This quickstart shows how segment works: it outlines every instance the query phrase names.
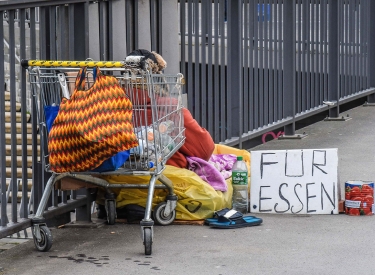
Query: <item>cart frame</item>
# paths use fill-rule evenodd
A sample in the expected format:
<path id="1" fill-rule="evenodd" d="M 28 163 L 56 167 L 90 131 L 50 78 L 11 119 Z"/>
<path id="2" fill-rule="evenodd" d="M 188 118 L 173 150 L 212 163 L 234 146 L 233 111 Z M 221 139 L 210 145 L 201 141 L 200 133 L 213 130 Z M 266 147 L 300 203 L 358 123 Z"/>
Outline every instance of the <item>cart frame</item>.
<path id="1" fill-rule="evenodd" d="M 177 197 L 174 191 L 172 182 L 162 174 L 167 160 L 184 144 L 185 139 L 181 98 L 184 79 L 182 74 L 173 75 L 153 74 L 147 68 L 142 68 L 140 61 L 143 57 L 133 57 L 129 60 L 121 61 L 58 61 L 22 60 L 21 64 L 28 72 L 32 94 L 37 111 L 37 121 L 39 129 L 41 152 L 41 161 L 45 171 L 53 173 L 46 183 L 41 200 L 36 213 L 32 218 L 32 232 L 36 248 L 40 251 L 48 251 L 51 247 L 53 242 L 52 235 L 43 216 L 51 193 L 56 183 L 66 177 L 77 179 L 105 189 L 105 204 L 108 224 L 114 224 L 116 216 L 116 194 L 110 190 L 114 188 L 135 189 L 148 189 L 144 219 L 140 222 L 144 247 L 146 255 L 150 255 L 152 251 L 154 221 L 161 225 L 170 225 L 176 217 L 176 210 Z M 141 86 L 141 89 L 146 89 L 151 101 L 147 106 L 137 98 L 131 98 L 133 105 L 133 121 L 134 131 L 139 130 L 138 135 L 146 148 L 154 148 L 152 166 L 150 160 L 150 150 L 137 156 L 138 160 L 131 158 L 118 170 L 106 172 L 78 172 L 56 173 L 49 169 L 48 160 L 48 150 L 44 150 L 44 146 L 49 141 L 43 107 L 47 92 L 58 92 L 62 96 L 67 96 L 63 85 L 58 86 L 57 80 L 68 71 L 75 71 L 82 67 L 87 67 L 88 71 L 96 66 L 102 71 L 114 75 L 122 83 L 126 83 L 125 90 Z M 177 123 L 172 140 L 173 149 L 170 144 L 162 144 L 160 133 L 158 133 L 159 137 L 150 142 L 144 135 L 144 127 L 151 128 L 156 137 L 158 128 L 163 121 L 170 119 L 172 115 Z M 125 182 L 120 184 L 112 184 L 102 178 L 96 177 L 105 175 L 137 175 L 150 176 L 149 181 L 143 184 L 133 184 Z M 161 84 L 168 88 L 168 96 L 176 98 L 178 103 L 172 106 L 173 112 L 170 111 L 171 106 L 158 106 L 154 96 L 160 89 Z M 169 194 L 165 201 L 155 207 L 153 218 L 151 217 L 152 209 L 152 202 L 155 189 L 167 189 Z M 139 122 L 135 117 L 136 108 L 142 109 L 143 104 L 143 113 L 151 106 L 152 121 L 147 121 Z M 164 107 L 170 110 L 160 115 L 159 109 Z M 162 184 L 155 184 L 159 180 Z M 173 93 L 169 91 L 173 88 Z"/>

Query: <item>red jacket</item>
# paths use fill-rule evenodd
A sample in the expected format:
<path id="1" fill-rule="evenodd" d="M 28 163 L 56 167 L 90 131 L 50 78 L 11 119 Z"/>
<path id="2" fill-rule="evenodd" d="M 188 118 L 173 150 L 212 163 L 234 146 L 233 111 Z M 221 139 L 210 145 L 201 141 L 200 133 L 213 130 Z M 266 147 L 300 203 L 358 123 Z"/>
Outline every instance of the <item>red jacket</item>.
<path id="1" fill-rule="evenodd" d="M 197 121 L 193 118 L 189 110 L 183 107 L 184 122 L 185 130 L 185 142 L 182 146 L 167 162 L 168 165 L 170 165 L 182 168 L 188 168 L 188 163 L 186 159 L 187 156 L 191 156 L 198 157 L 207 161 L 208 161 L 212 154 L 214 150 L 215 146 L 214 142 L 208 131 L 204 128 L 199 125 Z"/>

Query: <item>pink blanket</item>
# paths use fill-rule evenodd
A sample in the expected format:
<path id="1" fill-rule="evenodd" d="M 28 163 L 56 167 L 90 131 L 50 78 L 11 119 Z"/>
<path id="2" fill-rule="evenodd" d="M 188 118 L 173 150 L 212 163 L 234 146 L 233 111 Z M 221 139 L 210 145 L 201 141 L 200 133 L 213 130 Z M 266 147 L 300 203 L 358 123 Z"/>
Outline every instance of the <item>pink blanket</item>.
<path id="1" fill-rule="evenodd" d="M 201 178 L 205 181 L 207 182 L 216 190 L 225 192 L 228 188 L 225 179 L 218 169 L 215 166 L 208 162 L 202 159 L 195 157 L 187 157 L 188 165 L 188 169 L 196 173 Z"/>
<path id="2" fill-rule="evenodd" d="M 232 173 L 232 168 L 237 159 L 236 155 L 232 154 L 219 154 L 215 155 L 212 155 L 209 160 L 209 164 L 210 163 L 218 169 L 225 179 L 230 178 Z"/>

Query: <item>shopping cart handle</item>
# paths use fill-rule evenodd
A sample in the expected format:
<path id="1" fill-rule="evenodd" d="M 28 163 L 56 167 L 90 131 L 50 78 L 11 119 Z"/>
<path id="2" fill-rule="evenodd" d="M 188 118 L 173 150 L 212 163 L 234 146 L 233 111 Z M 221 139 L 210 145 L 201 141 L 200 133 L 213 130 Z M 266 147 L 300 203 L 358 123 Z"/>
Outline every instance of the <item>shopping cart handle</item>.
<path id="1" fill-rule="evenodd" d="M 68 67 L 73 68 L 86 67 L 91 68 L 95 67 L 104 68 L 123 68 L 124 66 L 124 62 L 122 61 L 95 61 L 91 60 L 79 61 L 57 60 L 21 60 L 21 63 L 22 67 L 26 68 L 30 66 L 49 67 Z"/>

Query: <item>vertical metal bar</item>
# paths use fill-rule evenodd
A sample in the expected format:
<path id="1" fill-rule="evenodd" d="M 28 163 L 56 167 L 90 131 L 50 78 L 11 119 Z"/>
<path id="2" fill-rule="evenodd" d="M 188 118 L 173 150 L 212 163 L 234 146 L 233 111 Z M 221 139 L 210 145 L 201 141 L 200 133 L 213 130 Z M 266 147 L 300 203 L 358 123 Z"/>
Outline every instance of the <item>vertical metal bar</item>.
<path id="1" fill-rule="evenodd" d="M 365 23 L 366 19 L 366 7 L 368 2 L 369 1 L 365 0 L 360 2 L 360 8 L 360 27 L 359 27 L 361 31 L 359 39 L 360 47 L 360 90 L 364 90 L 367 88 L 364 83 L 366 67 L 365 69 L 365 62 L 366 44 L 367 42 L 365 38 L 367 31 L 367 27 Z"/>
<path id="2" fill-rule="evenodd" d="M 68 12 L 67 14 L 68 7 L 62 5 L 59 7 L 60 13 L 59 23 L 60 25 L 60 39 L 61 43 L 59 49 L 59 57 L 57 57 L 62 59 L 60 60 L 68 60 L 68 54 L 70 52 L 65 50 L 69 47 L 69 41 L 70 40 L 66 39 L 66 34 L 68 34 L 66 27 L 70 25 L 66 23 L 69 22 L 68 17 Z"/>
<path id="3" fill-rule="evenodd" d="M 139 29 L 138 27 L 140 23 L 139 13 L 137 11 L 139 10 L 138 5 L 138 1 L 134 1 L 134 45 L 135 49 L 139 49 Z M 157 40 L 158 41 L 157 45 L 157 49 L 160 54 L 162 51 L 162 40 L 159 38 L 162 37 L 162 27 L 161 29 L 162 23 L 162 19 L 161 12 L 162 6 L 161 1 L 158 1 L 157 15 L 156 13 L 158 24 L 156 33 L 158 37 Z"/>
<path id="4" fill-rule="evenodd" d="M 272 40 L 271 33 L 272 25 L 271 12 L 272 0 L 268 0 L 266 1 L 267 13 L 266 15 L 267 19 L 267 45 L 266 66 L 266 74 L 267 72 L 266 85 L 268 98 L 268 102 L 267 106 L 268 112 L 267 114 L 268 118 L 268 123 L 272 123 L 273 121 L 272 116 L 273 118 L 273 96 L 271 88 L 272 74 L 271 68 L 272 46 L 271 47 Z"/>
<path id="5" fill-rule="evenodd" d="M 343 52 L 345 60 L 343 64 L 344 68 L 344 75 L 345 81 L 344 88 L 342 92 L 345 96 L 345 94 L 349 94 L 349 70 L 350 72 L 349 63 L 350 54 L 349 52 L 350 48 L 349 41 L 349 12 L 348 14 L 349 9 L 349 5 L 346 1 L 343 4 L 344 11 L 343 12 L 344 28 L 344 32 L 342 40 L 344 50 Z"/>
<path id="6" fill-rule="evenodd" d="M 207 128 L 209 132 L 209 133 L 213 133 L 214 128 L 212 119 L 207 119 L 213 117 L 213 108 L 214 110 L 213 101 L 214 97 L 213 96 L 213 75 L 212 44 L 212 5 L 211 0 L 207 5 L 207 23 L 206 28 L 208 37 L 207 44 L 207 61 L 208 65 L 207 72 L 207 81 L 208 79 L 207 88 L 207 101 L 208 107 L 206 121 Z"/>
<path id="7" fill-rule="evenodd" d="M 186 31 L 186 17 L 185 0 L 180 0 L 180 27 L 181 47 L 181 51 L 180 49 L 181 55 L 181 61 L 180 70 L 182 74 L 186 77 Z"/>
<path id="8" fill-rule="evenodd" d="M 368 13 L 370 9 L 370 3 L 369 5 L 370 0 L 366 0 L 364 5 L 363 6 L 362 14 L 363 24 L 364 28 L 361 36 L 363 40 L 365 45 L 364 46 L 362 56 L 363 54 L 363 89 L 368 89 L 369 87 L 367 81 L 368 72 L 367 68 L 368 68 L 367 64 L 368 58 L 367 60 L 369 50 L 368 46 L 369 46 L 368 36 L 369 30 L 369 24 L 368 24 L 370 16 L 367 16 Z"/>
<path id="9" fill-rule="evenodd" d="M 350 43 L 350 70 L 350 78 L 349 93 L 345 95 L 353 94 L 354 90 L 354 78 L 355 72 L 354 68 L 355 64 L 354 59 L 355 54 L 354 51 L 355 44 L 354 42 L 355 22 L 353 17 L 355 16 L 354 11 L 355 7 L 354 6 L 354 0 L 349 1 L 349 26 L 350 24 L 349 38 L 348 42 Z"/>
<path id="10" fill-rule="evenodd" d="M 68 23 L 69 29 L 69 38 L 68 36 L 69 42 L 69 60 L 75 60 L 74 45 L 74 37 L 75 35 L 74 30 L 75 32 L 74 25 L 74 5 L 72 4 L 70 4 L 68 8 L 69 10 L 68 9 L 69 15 L 68 13 L 69 25 Z"/>
<path id="11" fill-rule="evenodd" d="M 254 107 L 256 106 L 260 106 L 260 100 L 259 77 L 259 54 L 260 48 L 259 50 L 260 45 L 259 32 L 259 19 L 260 15 L 259 10 L 259 5 L 257 0 L 254 3 L 253 9 L 254 13 L 254 21 L 256 20 L 255 26 L 254 29 L 254 62 Z M 257 128 L 263 125 L 260 124 L 260 109 L 259 111 L 257 107 L 254 111 L 254 128 Z"/>
<path id="12" fill-rule="evenodd" d="M 279 18 L 278 23 L 279 21 L 278 28 L 278 59 L 278 101 L 277 99 L 278 105 L 278 113 L 280 118 L 283 118 L 284 113 L 283 106 L 284 93 L 283 90 L 283 25 L 282 23 L 284 19 L 283 14 L 283 7 L 284 0 L 279 1 L 278 18 Z"/>
<path id="13" fill-rule="evenodd" d="M 323 46 L 324 72 L 323 70 L 324 78 L 324 94 L 323 96 L 325 100 L 328 100 L 328 37 L 327 33 L 328 27 L 328 19 L 327 0 L 323 0 L 323 5 L 324 9 L 323 14 L 324 18 L 323 19 L 323 38 L 324 36 Z"/>
<path id="14" fill-rule="evenodd" d="M 73 46 L 74 55 L 74 59 L 82 60 L 86 59 L 89 52 L 89 40 L 90 36 L 89 27 L 89 2 L 74 4 L 74 8 L 73 21 L 69 22 L 73 24 L 71 27 L 74 27 Z"/>
<path id="15" fill-rule="evenodd" d="M 311 89 L 311 73 L 312 75 L 311 66 L 311 53 L 312 55 L 311 46 L 312 48 L 311 42 L 312 38 L 311 33 L 311 4 L 310 0 L 308 0 L 306 7 L 306 14 L 307 16 L 305 20 L 306 20 L 306 31 L 307 55 L 306 62 L 307 80 L 306 78 L 307 84 L 306 88 L 307 96 L 307 109 L 309 109 L 312 107 L 311 100 L 312 96 L 310 95 L 312 94 Z"/>
<path id="16" fill-rule="evenodd" d="M 21 106 L 22 136 L 22 200 L 23 204 L 21 205 L 22 209 L 20 209 L 20 218 L 27 218 L 28 216 L 27 208 L 28 204 L 28 176 L 27 172 L 28 166 L 27 155 L 27 138 L 28 134 L 27 130 L 26 103 L 26 70 L 22 67 L 20 67 L 21 73 L 20 71 L 21 81 L 20 85 L 21 91 Z M 26 35 L 25 24 L 26 18 L 25 13 L 25 9 L 21 9 L 20 12 L 20 59 L 26 59 Z"/>
<path id="17" fill-rule="evenodd" d="M 249 124 L 248 110 L 250 110 L 249 105 L 249 79 L 248 81 L 249 75 L 249 52 L 248 48 L 249 40 L 249 16 L 248 12 L 249 12 L 248 8 L 249 2 L 248 0 L 244 0 L 243 5 L 243 12 L 244 16 L 243 21 L 244 31 L 244 35 L 243 42 L 244 40 L 243 65 L 243 85 L 244 95 L 243 106 L 244 104 L 243 110 L 247 113 L 245 114 L 244 112 L 243 118 L 244 132 L 248 132 L 249 130 L 248 126 Z"/>
<path id="18" fill-rule="evenodd" d="M 199 48 L 200 34 L 199 13 L 200 15 L 199 7 L 199 3 L 200 1 L 195 0 L 194 3 L 194 29 L 195 39 L 194 48 L 195 52 L 194 73 L 195 73 L 194 80 L 194 94 L 195 92 L 194 98 L 195 100 L 193 108 L 194 108 L 194 117 L 199 121 L 201 120 L 200 107 L 201 100 L 200 87 L 200 67 Z"/>
<path id="19" fill-rule="evenodd" d="M 269 5 L 269 0 L 265 1 L 264 2 L 264 16 L 263 14 L 264 20 L 264 29 L 263 27 L 264 33 L 264 64 L 264 121 L 265 125 L 270 123 L 269 116 L 269 110 L 270 112 L 269 103 L 269 91 L 268 87 L 269 83 L 269 78 L 268 74 L 269 70 L 268 58 L 269 52 L 269 40 L 268 36 L 269 28 L 268 9 Z"/>
<path id="20" fill-rule="evenodd" d="M 157 30 L 158 38 L 158 49 L 160 53 L 163 52 L 163 40 L 160 38 L 164 37 L 162 35 L 163 31 L 162 24 L 163 19 L 162 6 L 162 1 L 158 1 L 157 3 L 158 3 L 157 15 L 158 25 L 157 24 L 158 28 Z M 136 0 L 136 10 L 138 10 L 138 4 Z M 138 20 L 140 19 L 136 19 Z M 139 21 L 135 21 L 137 22 Z M 137 31 L 138 33 L 138 30 Z M 138 45 L 137 46 L 138 48 Z"/>
<path id="21" fill-rule="evenodd" d="M 296 70 L 297 74 L 296 93 L 296 112 L 298 113 L 302 111 L 301 104 L 302 104 L 301 99 L 301 90 L 302 92 L 301 85 L 301 61 L 302 46 L 301 39 L 302 41 L 301 25 L 302 19 L 301 2 L 302 1 L 298 0 L 296 2 L 296 22 L 297 26 L 296 27 L 296 52 Z"/>
<path id="22" fill-rule="evenodd" d="M 345 47 L 345 60 L 346 58 L 345 67 L 345 72 L 346 70 L 345 79 L 345 90 L 341 94 L 346 95 L 350 93 L 350 70 L 351 72 L 350 63 L 350 31 L 351 33 L 350 26 L 350 13 L 349 2 L 344 2 L 344 4 L 345 12 L 344 10 L 345 17 L 344 19 L 346 27 L 345 28 L 345 41 L 344 39 Z"/>
<path id="23" fill-rule="evenodd" d="M 200 75 L 201 79 L 200 88 L 201 93 L 200 104 L 201 112 L 201 116 L 200 120 L 202 127 L 207 128 L 207 99 L 208 101 L 207 95 L 206 82 L 207 84 L 206 63 L 206 47 L 207 29 L 207 25 L 206 16 L 202 16 L 207 14 L 207 7 L 208 1 L 202 1 L 200 5 L 201 5 L 201 41 L 200 46 L 201 58 L 201 71 Z"/>
<path id="24" fill-rule="evenodd" d="M 6 191 L 5 193 L 6 187 L 6 157 L 4 153 L 0 155 L 0 184 L 1 190 L 0 196 L 1 194 L 0 200 L 1 204 L 0 210 L 1 208 L 0 217 L 0 226 L 4 228 L 7 224 L 7 210 Z M 6 148 L 5 135 L 5 93 L 0 93 L 0 152 L 5 152 Z M 4 78 L 5 74 L 4 69 L 4 62 L 0 62 L 0 87 L 4 87 L 5 83 Z M 4 37 L 4 20 L 0 20 L 0 37 L 3 41 Z M 0 43 L 0 52 L 4 53 L 4 43 Z M 4 18 L 4 12 L 0 10 L 0 18 Z"/>
<path id="25" fill-rule="evenodd" d="M 104 18 L 105 18 L 104 14 L 105 8 L 105 2 L 100 1 L 98 6 L 99 10 L 99 33 L 98 31 L 99 38 L 99 42 L 100 46 L 99 50 L 100 54 L 100 60 L 108 60 L 106 59 L 105 44 L 105 31 L 106 22 L 104 22 Z"/>
<path id="26" fill-rule="evenodd" d="M 361 43 L 360 42 L 360 35 L 359 37 L 360 31 L 360 5 L 359 0 L 357 0 L 356 3 L 356 91 L 354 92 L 359 92 L 360 90 L 360 52 L 361 54 L 360 47 Z"/>
<path id="27" fill-rule="evenodd" d="M 260 94 L 259 99 L 259 106 L 260 122 L 260 126 L 262 126 L 266 124 L 265 119 L 265 113 L 266 111 L 264 107 L 265 102 L 266 98 L 265 99 L 264 80 L 264 22 L 265 18 L 264 17 L 264 0 L 261 0 L 259 5 L 258 3 L 259 14 L 258 18 L 259 30 L 259 40 L 260 44 L 259 49 L 259 90 Z"/>
<path id="28" fill-rule="evenodd" d="M 113 12 L 112 1 L 109 1 L 108 4 L 108 43 L 108 60 L 113 60 L 113 53 L 114 49 L 113 44 L 113 37 L 114 33 L 113 31 L 114 27 L 114 23 L 113 21 L 114 17 L 113 16 Z"/>
<path id="29" fill-rule="evenodd" d="M 157 41 L 156 34 L 157 36 L 156 29 L 156 13 L 155 2 L 154 0 L 150 0 L 150 24 L 151 24 L 150 28 L 151 34 L 150 33 L 151 41 L 151 49 L 154 50 L 158 52 L 157 45 Z M 185 15 L 182 14 L 182 9 L 181 11 L 181 16 L 186 20 Z M 180 6 L 184 6 L 184 1 L 182 0 Z M 180 25 L 182 23 L 182 19 L 181 17 L 181 22 Z M 183 46 L 183 44 L 180 45 Z M 183 34 L 182 32 L 181 35 Z M 182 40 L 182 35 L 181 38 Z"/>
<path id="30" fill-rule="evenodd" d="M 351 28 L 352 22 L 351 5 L 348 1 L 345 6 L 346 6 L 346 11 L 345 13 L 347 17 L 343 20 L 347 20 L 347 27 L 345 31 L 346 33 L 345 37 L 346 41 L 345 40 L 346 48 L 346 60 L 347 60 L 345 65 L 346 67 L 346 87 L 344 91 L 339 90 L 339 98 L 347 95 L 351 94 L 352 76 L 353 70 L 352 65 L 353 67 L 352 52 L 352 46 L 353 46 L 351 38 L 353 29 Z M 340 23 L 342 21 L 339 21 L 339 25 Z M 339 39 L 341 38 L 340 36 Z"/>
<path id="31" fill-rule="evenodd" d="M 15 26 L 14 22 L 15 18 L 15 10 L 8 10 L 9 28 L 9 57 L 10 67 L 9 65 L 10 73 L 10 109 L 11 119 L 10 117 L 11 125 L 11 137 L 17 137 L 16 126 L 16 87 L 15 64 Z M 12 209 L 12 222 L 17 222 L 17 195 L 18 191 L 17 186 L 17 150 L 16 152 L 17 145 L 17 138 L 13 138 L 11 141 L 11 159 L 12 197 L 11 205 Z"/>
<path id="32" fill-rule="evenodd" d="M 274 116 L 273 120 L 276 121 L 279 119 L 277 106 L 278 102 L 278 69 L 277 65 L 278 65 L 277 59 L 279 54 L 278 47 L 278 33 L 277 29 L 279 24 L 278 15 L 277 11 L 279 6 L 278 1 L 275 1 L 274 4 L 272 16 L 274 21 L 274 31 L 273 52 L 273 68 L 274 76 L 273 74 L 274 79 L 273 84 L 274 82 L 274 87 L 273 91 L 274 95 L 274 104 L 273 108 L 275 109 L 274 112 Z"/>
<path id="33" fill-rule="evenodd" d="M 133 33 L 132 29 L 134 21 L 132 20 L 133 18 L 134 13 L 132 13 L 132 7 L 131 5 L 132 1 L 130 0 L 125 0 L 126 2 L 125 16 L 126 18 L 126 26 L 127 30 L 126 33 L 126 41 L 127 53 L 130 53 L 133 49 L 134 51 L 134 46 L 132 38 L 133 37 Z M 150 5 L 151 13 L 151 22 L 153 22 L 153 18 L 154 14 L 153 9 L 154 5 L 154 1 L 151 1 Z M 155 40 L 154 41 L 155 34 L 151 36 L 151 38 L 152 46 L 157 44 Z M 151 27 L 155 26 L 151 23 Z M 154 33 L 153 30 L 152 33 Z"/>
<path id="34" fill-rule="evenodd" d="M 57 58 L 56 53 L 57 55 L 56 48 L 56 7 L 54 6 L 50 6 L 49 9 L 49 21 L 50 29 L 49 27 L 50 46 L 50 59 L 52 60 L 56 60 Z"/>
<path id="35" fill-rule="evenodd" d="M 352 87 L 350 94 L 354 94 L 352 93 L 356 92 L 356 4 L 356 0 L 353 0 L 351 1 L 352 5 L 351 13 L 352 23 L 352 35 L 351 39 L 352 47 L 352 75 L 351 80 L 352 78 L 352 83 L 351 87 Z"/>
<path id="36" fill-rule="evenodd" d="M 249 130 L 253 130 L 254 128 L 254 115 L 255 111 L 254 96 L 254 63 L 254 25 L 255 25 L 254 20 L 255 20 L 254 15 L 254 0 L 250 0 L 248 8 L 249 10 L 248 17 L 249 15 L 249 70 L 250 75 L 249 80 L 249 106 L 248 115 L 250 123 L 249 126 Z"/>
<path id="37" fill-rule="evenodd" d="M 323 1 L 320 1 L 319 4 L 319 48 L 318 46 L 319 54 L 319 105 L 321 105 L 323 100 L 324 100 L 323 95 L 324 80 L 323 67 L 323 48 L 324 38 L 323 34 L 324 26 L 323 21 L 324 23 L 324 11 L 323 7 L 324 5 Z"/>
<path id="38" fill-rule="evenodd" d="M 214 0 L 214 61 L 215 59 L 214 66 L 214 118 L 220 118 L 220 92 L 219 94 L 220 89 L 219 84 L 220 75 L 219 60 L 219 50 L 223 46 L 219 44 L 219 0 Z M 214 128 L 213 139 L 215 143 L 220 141 L 220 133 L 219 129 L 220 125 L 220 120 L 218 119 L 214 119 Z"/>
<path id="39" fill-rule="evenodd" d="M 344 29 L 343 24 L 338 24 L 339 30 L 339 38 L 340 36 L 339 46 L 340 44 L 339 59 L 340 64 L 339 67 L 339 80 L 340 86 L 339 88 L 340 92 L 344 91 L 344 86 L 345 76 L 344 78 L 345 70 L 345 55 L 341 53 L 344 51 L 345 47 L 344 41 L 340 38 L 344 38 Z M 338 4 L 339 16 L 339 22 L 343 22 L 344 15 L 343 10 L 344 12 L 343 5 L 344 3 L 340 1 Z"/>
<path id="40" fill-rule="evenodd" d="M 193 59 L 193 22 L 192 18 L 193 12 L 193 5 L 192 0 L 188 0 L 188 18 L 187 16 L 188 24 L 188 62 L 187 75 L 189 80 L 190 78 L 190 81 L 188 81 L 188 91 L 187 89 L 188 97 L 188 106 L 190 110 L 193 110 L 194 99 L 195 97 L 195 92 L 193 88 L 194 79 L 193 70 L 193 63 L 192 65 Z"/>
<path id="41" fill-rule="evenodd" d="M 32 213 L 36 213 L 39 204 L 39 200 L 38 193 L 39 195 L 40 184 L 38 184 L 38 174 L 40 174 L 38 170 L 40 167 L 38 164 L 38 145 L 37 141 L 38 133 L 36 106 L 34 98 L 31 92 L 32 97 L 31 100 L 31 114 L 32 136 L 32 167 L 34 168 L 32 171 L 32 182 L 33 186 L 32 189 L 33 191 L 31 196 L 31 200 L 33 203 Z M 36 52 L 36 47 L 37 43 L 36 38 L 36 19 L 35 8 L 31 8 L 30 11 L 30 58 L 35 60 L 37 55 Z"/>
<path id="42" fill-rule="evenodd" d="M 55 40 L 56 34 L 56 7 L 54 6 L 50 6 L 49 9 L 49 38 L 50 58 L 52 60 L 56 60 L 57 58 L 56 45 L 56 38 Z M 57 195 L 57 190 L 52 190 L 51 202 L 53 206 L 57 206 L 58 202 Z"/>
<path id="43" fill-rule="evenodd" d="M 233 0 L 228 2 L 228 21 L 230 29 L 229 28 L 228 35 L 228 52 L 227 54 L 228 58 L 228 87 L 227 92 L 228 103 L 230 107 L 230 111 L 228 114 L 228 120 L 231 124 L 228 128 L 230 137 L 239 135 L 239 148 L 242 149 L 242 144 L 243 124 L 242 120 L 243 112 L 243 107 L 242 103 L 243 101 L 242 70 L 243 66 L 242 59 L 242 51 L 243 49 L 242 44 L 242 0 Z"/>
<path id="44" fill-rule="evenodd" d="M 88 56 L 89 52 L 89 40 L 90 36 L 89 27 L 89 7 L 90 3 L 91 2 L 87 1 L 82 5 L 81 5 L 83 10 L 81 14 L 84 14 L 84 20 L 83 27 L 81 31 L 81 36 L 84 37 L 82 44 L 84 44 L 85 45 L 78 48 L 83 48 L 83 52 L 80 52 L 81 56 L 80 58 L 85 60 Z M 76 14 L 76 17 L 75 22 L 82 22 L 79 20 L 82 20 L 82 15 L 80 14 Z"/>
<path id="45" fill-rule="evenodd" d="M 314 59 L 315 57 L 314 63 L 314 67 L 315 87 L 314 92 L 315 96 L 314 107 L 316 107 L 320 105 L 319 94 L 319 65 L 318 61 L 319 53 L 318 51 L 319 47 L 319 9 L 318 11 L 319 3 L 320 1 L 315 0 L 314 2 L 315 18 L 314 17 L 315 22 L 314 43 Z"/>
<path id="46" fill-rule="evenodd" d="M 269 76 L 269 121 L 272 122 L 276 121 L 275 117 L 274 106 L 274 82 L 273 84 L 274 76 L 274 62 L 273 55 L 274 51 L 273 44 L 274 43 L 273 32 L 274 27 L 273 25 L 274 19 L 273 14 L 274 2 L 275 1 L 271 0 L 269 2 L 269 50 L 269 67 L 268 65 Z"/>
<path id="47" fill-rule="evenodd" d="M 294 135 L 295 133 L 295 67 L 295 24 L 295 1 L 286 0 L 283 4 L 283 68 L 284 72 L 283 77 L 283 82 L 284 102 L 283 100 L 284 116 L 285 118 L 289 117 L 293 118 L 292 122 L 284 127 L 284 131 L 285 135 Z"/>
<path id="48" fill-rule="evenodd" d="M 304 111 L 308 109 L 307 100 L 308 95 L 307 94 L 307 89 L 307 80 L 308 76 L 307 71 L 308 73 L 308 68 L 306 64 L 307 54 L 308 56 L 307 49 L 307 35 L 310 31 L 307 26 L 307 21 L 308 5 L 309 1 L 305 0 L 302 0 L 301 5 L 302 22 L 301 23 L 301 35 L 302 33 L 301 40 L 302 45 L 301 48 L 301 70 L 302 78 L 301 82 L 302 86 L 301 105 L 302 111 Z"/>
<path id="49" fill-rule="evenodd" d="M 371 88 L 375 87 L 375 70 L 371 68 L 375 62 L 375 16 L 373 16 L 375 13 L 375 1 L 371 0 L 369 0 L 368 17 L 368 34 L 367 32 L 368 45 L 367 50 L 368 48 L 367 72 L 368 70 L 367 80 L 368 82 L 367 87 L 371 87 Z M 372 94 L 367 97 L 368 102 L 371 103 L 375 103 L 375 94 Z"/>
<path id="50" fill-rule="evenodd" d="M 370 88 L 369 81 L 369 63 L 370 53 L 371 51 L 369 47 L 370 47 L 370 37 L 369 35 L 371 31 L 371 19 L 370 21 L 371 13 L 370 14 L 372 6 L 371 4 L 372 0 L 367 0 L 366 3 L 367 3 L 364 15 L 365 19 L 366 31 L 363 35 L 365 37 L 366 43 L 366 52 L 364 53 L 365 57 L 365 69 L 365 75 L 364 84 L 366 88 L 366 89 Z M 368 95 L 367 100 L 371 99 Z"/>
<path id="51" fill-rule="evenodd" d="M 227 9 L 227 53 L 226 51 L 227 59 L 227 71 L 226 75 L 227 81 L 227 85 L 228 85 L 225 90 L 225 95 L 227 106 L 227 110 L 226 119 L 227 117 L 226 126 L 226 134 L 227 138 L 231 138 L 233 137 L 232 130 L 233 127 L 231 119 L 232 118 L 232 114 L 234 110 L 232 110 L 232 95 L 230 94 L 232 91 L 232 86 L 231 86 L 234 81 L 231 77 L 232 76 L 230 73 L 233 60 L 231 60 L 232 55 L 231 57 L 232 46 L 233 48 L 232 43 L 236 43 L 237 42 L 233 41 L 231 36 L 234 29 L 233 28 L 232 19 L 234 18 L 231 18 L 233 11 L 232 5 L 231 1 L 227 2 L 226 1 Z"/>
<path id="52" fill-rule="evenodd" d="M 278 73 L 277 66 L 278 50 L 277 45 L 278 47 L 277 40 L 278 40 L 277 35 L 278 18 L 277 14 L 278 6 L 278 1 L 274 1 L 273 4 L 272 12 L 273 30 L 272 36 L 273 41 L 272 45 L 273 49 L 273 63 L 272 67 L 273 75 L 273 103 L 274 101 L 273 109 L 274 107 L 273 116 L 273 121 L 277 121 L 279 119 L 278 116 L 277 105 L 278 107 L 278 92 L 277 77 Z"/>
<path id="53" fill-rule="evenodd" d="M 221 133 L 220 140 L 225 140 L 227 137 L 227 131 L 226 127 L 227 123 L 226 113 L 228 109 L 228 106 L 226 102 L 226 95 L 225 88 L 227 84 L 226 77 L 227 66 L 226 55 L 225 47 L 227 39 L 226 25 L 224 26 L 225 21 L 227 17 L 226 12 L 226 0 L 221 0 L 219 10 L 220 8 L 220 13 L 219 20 L 221 36 L 220 45 L 221 45 L 220 50 L 220 100 L 221 104 L 220 109 L 220 123 Z"/>
<path id="54" fill-rule="evenodd" d="M 358 8 L 357 4 L 357 0 L 352 0 L 353 2 L 353 49 L 353 88 L 352 93 L 356 93 L 358 91 L 357 88 L 357 83 L 358 69 L 357 65 L 358 57 L 357 47 L 358 43 L 357 36 L 358 32 L 357 17 L 358 16 L 357 13 L 358 12 L 357 8 Z"/>
<path id="55" fill-rule="evenodd" d="M 39 32 L 39 46 L 40 58 L 45 60 L 47 59 L 46 52 L 47 54 L 46 41 L 46 35 L 47 37 L 46 29 L 48 24 L 46 21 L 46 8 L 44 7 L 40 7 L 39 10 L 40 15 Z"/>
<path id="56" fill-rule="evenodd" d="M 345 83 L 345 91 L 343 91 L 343 93 L 339 89 L 339 93 L 341 93 L 344 95 L 346 95 L 350 94 L 351 80 L 351 43 L 350 39 L 352 30 L 351 27 L 352 21 L 351 23 L 350 5 L 351 7 L 350 2 L 339 2 L 338 5 L 343 4 L 345 9 L 345 14 L 346 18 L 344 19 L 346 23 L 346 27 L 344 31 L 345 33 L 346 58 L 346 62 L 345 66 L 346 68 Z"/>
<path id="57" fill-rule="evenodd" d="M 315 5 L 314 0 L 310 0 L 310 12 L 311 16 L 310 21 L 311 22 L 310 29 L 310 37 L 311 57 L 311 104 L 311 108 L 315 106 L 315 35 L 316 29 L 314 28 L 315 18 Z"/>
<path id="58" fill-rule="evenodd" d="M 329 109 L 329 117 L 339 117 L 339 106 L 338 102 L 339 98 L 339 88 L 338 90 L 339 82 L 339 74 L 338 76 L 339 68 L 339 44 L 338 23 L 338 0 L 331 0 L 329 7 L 329 24 L 328 28 L 329 32 L 329 43 L 328 48 L 329 56 L 328 54 L 329 62 L 329 71 L 328 69 L 329 75 L 329 89 L 328 91 L 329 101 L 337 102 L 337 105 Z"/>

